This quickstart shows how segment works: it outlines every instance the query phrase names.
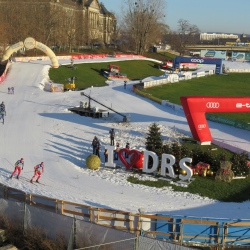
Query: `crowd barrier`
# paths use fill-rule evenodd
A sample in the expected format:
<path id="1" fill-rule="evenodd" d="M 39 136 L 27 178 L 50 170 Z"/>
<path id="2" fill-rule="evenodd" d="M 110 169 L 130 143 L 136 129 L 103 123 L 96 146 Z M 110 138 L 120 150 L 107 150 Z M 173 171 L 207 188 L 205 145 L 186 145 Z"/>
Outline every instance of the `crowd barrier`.
<path id="1" fill-rule="evenodd" d="M 246 244 L 250 243 L 250 230 L 247 229 L 250 225 L 250 221 L 244 220 L 211 219 L 205 218 L 198 218 L 182 216 L 170 216 L 150 214 L 134 213 L 94 207 L 70 202 L 26 193 L 21 191 L 1 184 L 0 187 L 0 198 L 12 201 L 22 202 L 34 208 L 41 208 L 58 215 L 63 215 L 69 218 L 73 217 L 78 220 L 107 228 L 125 231 L 131 234 L 137 235 L 142 234 L 149 237 L 168 240 L 183 245 L 187 244 L 187 242 L 195 244 L 201 244 L 205 243 L 221 245 L 229 243 Z"/>
<path id="2" fill-rule="evenodd" d="M 250 73 L 250 69 L 227 69 L 226 71 L 230 73 Z"/>
<path id="3" fill-rule="evenodd" d="M 144 88 L 149 88 L 167 84 L 172 83 L 173 83 L 185 80 L 189 80 L 195 78 L 203 77 L 205 76 L 214 74 L 214 70 L 207 70 L 209 71 L 191 72 L 182 72 L 178 74 L 165 74 L 164 78 L 162 78 L 158 80 L 153 80 L 142 83 L 144 84 Z"/>
<path id="4" fill-rule="evenodd" d="M 1 76 L 0 77 L 0 85 L 1 83 L 5 78 L 11 64 L 9 61 L 6 66 L 5 70 Z"/>
<path id="5" fill-rule="evenodd" d="M 88 55 L 82 54 L 84 55 L 77 55 L 61 56 L 57 56 L 57 59 L 59 60 L 63 60 L 80 59 L 90 59 L 105 58 L 109 56 L 106 54 L 92 54 Z M 22 62 L 37 61 L 39 60 L 46 61 L 51 59 L 47 56 L 41 56 L 39 57 L 15 57 L 15 61 L 18 62 Z M 114 58 L 145 58 L 145 57 L 137 55 L 128 55 L 116 54 L 118 55 L 113 55 Z"/>

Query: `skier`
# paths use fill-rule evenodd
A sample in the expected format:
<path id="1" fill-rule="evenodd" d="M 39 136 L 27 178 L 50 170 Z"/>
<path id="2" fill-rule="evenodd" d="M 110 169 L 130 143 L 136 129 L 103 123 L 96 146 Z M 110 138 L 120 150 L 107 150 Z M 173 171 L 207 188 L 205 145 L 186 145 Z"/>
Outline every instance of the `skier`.
<path id="1" fill-rule="evenodd" d="M 10 177 L 11 179 L 18 170 L 18 174 L 16 178 L 19 179 L 19 176 L 21 172 L 22 169 L 23 171 L 24 163 L 24 159 L 22 158 L 15 163 L 15 170 L 14 171 Z"/>
<path id="2" fill-rule="evenodd" d="M 11 90 L 12 90 L 11 94 L 14 94 L 14 87 L 12 87 Z"/>
<path id="3" fill-rule="evenodd" d="M 3 125 L 4 123 L 4 116 L 6 116 L 6 112 L 3 108 L 1 111 L 1 115 L 0 120 L 3 119 Z"/>
<path id="4" fill-rule="evenodd" d="M 4 101 L 3 101 L 0 106 L 0 110 L 4 109 L 5 111 L 5 106 Z"/>
<path id="5" fill-rule="evenodd" d="M 9 88 L 8 86 L 8 94 L 12 93 L 10 92 L 11 90 L 10 86 Z"/>
<path id="6" fill-rule="evenodd" d="M 111 128 L 109 132 L 110 134 L 110 145 L 114 146 L 114 139 L 115 135 L 114 128 L 112 128 L 112 130 Z"/>
<path id="7" fill-rule="evenodd" d="M 38 183 L 39 183 L 38 179 L 39 180 L 41 176 L 41 170 L 43 174 L 44 172 L 44 164 L 42 161 L 41 164 L 39 164 L 34 167 L 35 171 L 35 173 L 31 180 L 29 181 L 32 183 L 33 183 L 33 179 L 38 175 L 38 177 L 36 181 Z"/>

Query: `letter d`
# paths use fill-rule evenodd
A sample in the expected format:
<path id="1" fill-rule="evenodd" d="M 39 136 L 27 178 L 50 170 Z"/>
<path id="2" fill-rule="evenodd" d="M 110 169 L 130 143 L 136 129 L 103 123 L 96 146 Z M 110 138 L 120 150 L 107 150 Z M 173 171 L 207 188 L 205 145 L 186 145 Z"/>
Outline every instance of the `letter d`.
<path id="1" fill-rule="evenodd" d="M 145 150 L 144 153 L 143 170 L 143 172 L 150 173 L 151 173 L 157 170 L 158 164 L 159 164 L 159 160 L 157 154 L 153 152 Z M 148 168 L 148 163 L 149 157 L 150 155 L 153 159 L 153 165 L 151 169 Z"/>

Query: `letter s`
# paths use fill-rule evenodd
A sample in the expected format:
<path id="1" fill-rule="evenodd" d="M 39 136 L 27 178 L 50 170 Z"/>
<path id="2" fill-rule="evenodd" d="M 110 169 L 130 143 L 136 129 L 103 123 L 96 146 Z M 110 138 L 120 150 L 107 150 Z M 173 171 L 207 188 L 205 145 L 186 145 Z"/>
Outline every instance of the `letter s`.
<path id="1" fill-rule="evenodd" d="M 189 158 L 187 157 L 180 160 L 180 167 L 187 172 L 187 175 L 184 175 L 180 174 L 179 177 L 181 180 L 185 180 L 190 179 L 193 174 L 193 173 L 192 169 L 188 167 L 185 163 L 186 162 L 192 163 L 190 162 L 192 162 L 192 158 Z"/>

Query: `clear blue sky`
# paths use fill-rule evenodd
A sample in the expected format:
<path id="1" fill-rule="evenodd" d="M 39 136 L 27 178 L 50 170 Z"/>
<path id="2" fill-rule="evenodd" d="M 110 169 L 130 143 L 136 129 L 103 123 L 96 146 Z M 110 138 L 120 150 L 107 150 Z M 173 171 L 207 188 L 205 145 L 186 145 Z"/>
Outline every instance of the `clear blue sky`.
<path id="1" fill-rule="evenodd" d="M 250 34 L 250 0 L 166 0 L 166 22 L 170 27 L 171 30 L 178 30 L 177 23 L 180 18 L 187 20 L 192 24 L 197 25 L 201 32 L 209 32 L 240 33 Z M 125 0 L 101 0 L 109 11 L 113 10 L 117 13 L 121 14 L 121 4 Z"/>

